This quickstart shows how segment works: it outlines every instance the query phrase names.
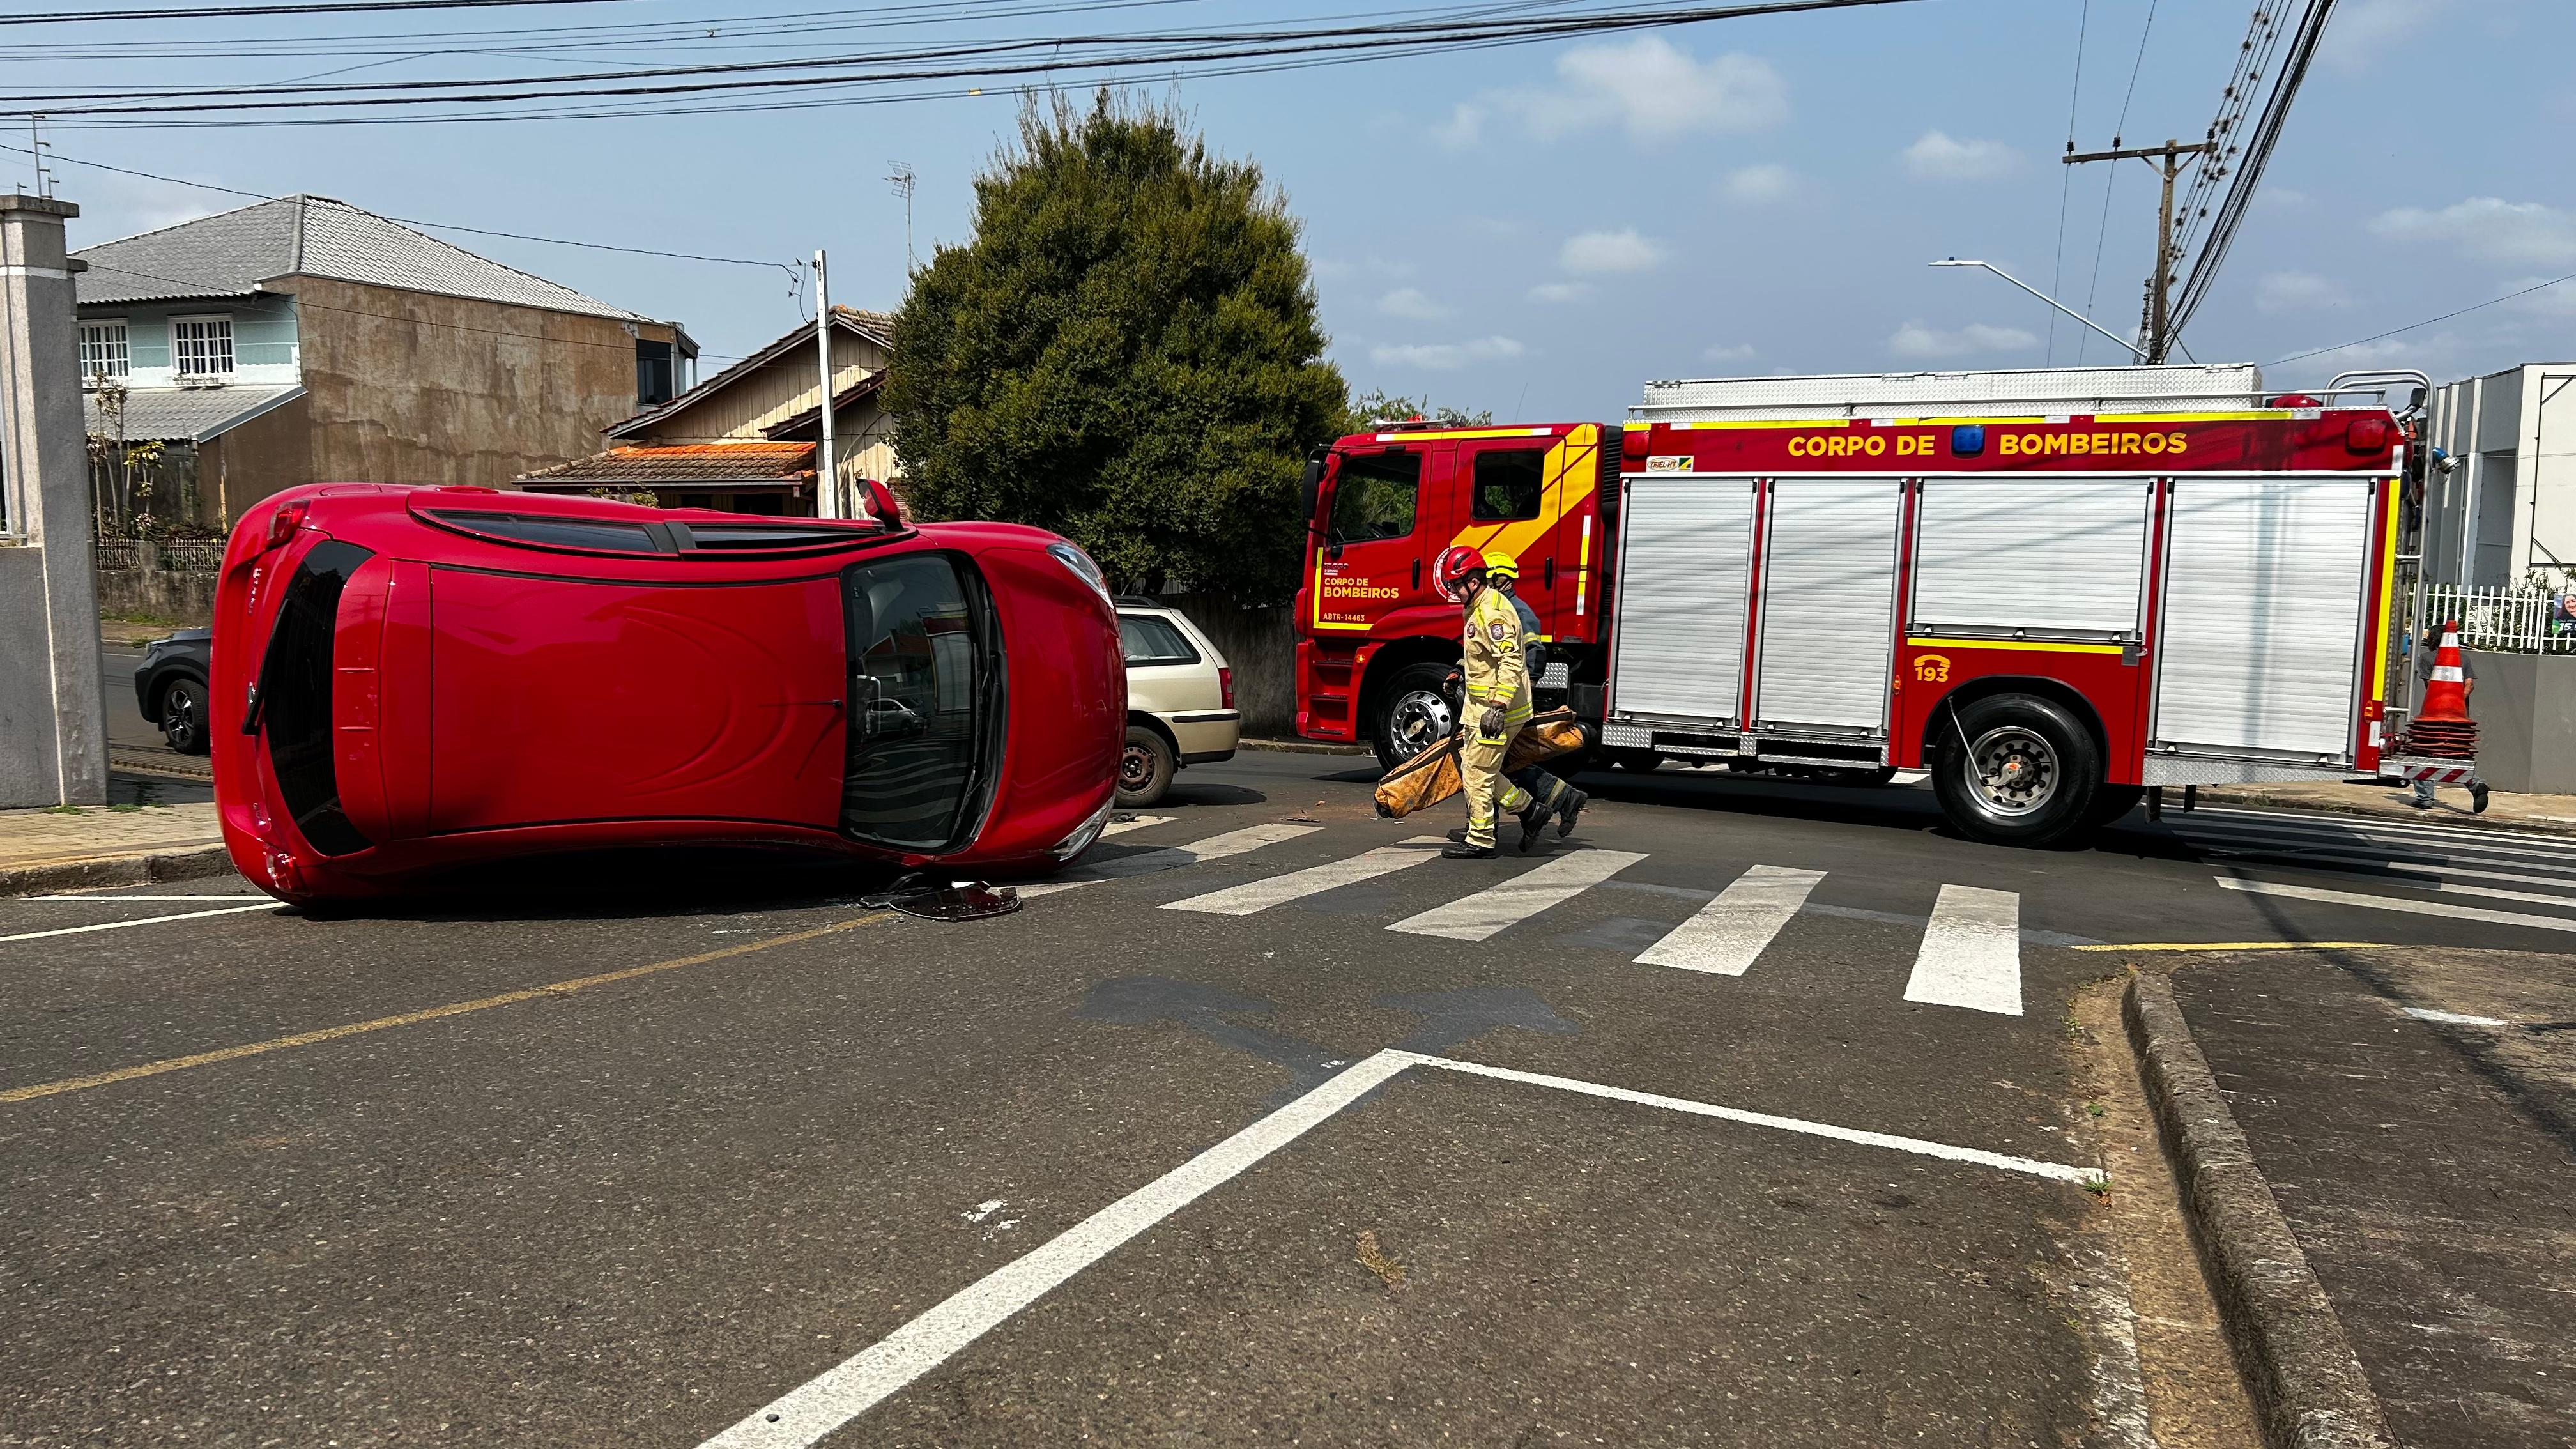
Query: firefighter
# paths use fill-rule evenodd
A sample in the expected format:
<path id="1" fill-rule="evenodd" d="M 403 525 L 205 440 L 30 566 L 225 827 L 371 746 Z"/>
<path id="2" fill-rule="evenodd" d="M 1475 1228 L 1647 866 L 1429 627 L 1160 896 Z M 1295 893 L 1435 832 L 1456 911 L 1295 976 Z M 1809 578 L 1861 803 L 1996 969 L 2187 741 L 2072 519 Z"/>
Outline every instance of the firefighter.
<path id="1" fill-rule="evenodd" d="M 1546 647 L 1538 638 L 1542 630 L 1535 609 L 1517 596 L 1518 562 L 1508 554 L 1486 555 L 1488 584 L 1510 602 L 1521 622 L 1524 642 L 1523 653 L 1533 690 L 1546 665 Z M 1508 779 L 1530 793 L 1556 822 L 1556 833 L 1560 838 L 1570 834 L 1589 796 L 1535 763 L 1509 774 Z M 1538 837 L 1538 825 L 1525 818 L 1520 850 L 1525 854 Z"/>
<path id="2" fill-rule="evenodd" d="M 1443 847 L 1446 858 L 1483 859 L 1496 856 L 1495 829 L 1498 812 L 1509 810 L 1521 816 L 1524 842 L 1534 838 L 1546 817 L 1536 797 L 1501 774 L 1501 766 L 1515 737 L 1533 712 L 1519 617 L 1506 596 L 1488 585 L 1488 562 L 1476 549 L 1458 544 L 1443 552 L 1436 564 L 1434 582 L 1442 596 L 1463 606 L 1464 693 L 1460 755 L 1461 779 L 1469 816 L 1463 839 Z"/>

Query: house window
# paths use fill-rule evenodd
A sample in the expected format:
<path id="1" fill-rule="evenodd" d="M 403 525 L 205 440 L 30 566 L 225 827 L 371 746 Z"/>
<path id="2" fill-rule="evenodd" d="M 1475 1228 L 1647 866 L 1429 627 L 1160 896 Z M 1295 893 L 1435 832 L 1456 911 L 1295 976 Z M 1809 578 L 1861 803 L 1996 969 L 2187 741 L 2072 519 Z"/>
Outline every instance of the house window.
<path id="1" fill-rule="evenodd" d="M 171 323 L 177 374 L 183 376 L 227 375 L 235 371 L 231 322 L 228 316 L 192 318 L 174 318 Z"/>
<path id="2" fill-rule="evenodd" d="M 81 322 L 79 332 L 81 373 L 84 379 L 99 377 L 123 378 L 129 374 L 129 355 L 127 325 L 123 320 Z"/>

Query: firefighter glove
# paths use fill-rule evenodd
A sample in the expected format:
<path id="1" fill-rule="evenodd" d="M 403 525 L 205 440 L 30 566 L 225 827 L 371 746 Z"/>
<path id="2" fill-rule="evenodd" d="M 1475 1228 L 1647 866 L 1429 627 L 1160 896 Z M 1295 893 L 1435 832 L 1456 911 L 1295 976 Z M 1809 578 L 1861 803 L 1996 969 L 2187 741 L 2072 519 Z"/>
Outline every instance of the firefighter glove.
<path id="1" fill-rule="evenodd" d="M 1479 720 L 1479 734 L 1489 738 L 1498 737 L 1502 732 L 1506 714 L 1504 707 L 1500 705 L 1487 705 Z"/>

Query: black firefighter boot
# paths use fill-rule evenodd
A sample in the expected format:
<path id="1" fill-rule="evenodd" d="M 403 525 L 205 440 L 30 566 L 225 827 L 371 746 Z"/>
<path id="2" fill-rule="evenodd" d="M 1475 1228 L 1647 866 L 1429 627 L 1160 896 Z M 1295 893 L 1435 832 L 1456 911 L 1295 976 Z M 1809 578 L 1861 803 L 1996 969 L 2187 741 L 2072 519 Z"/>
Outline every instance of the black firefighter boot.
<path id="1" fill-rule="evenodd" d="M 1550 806 L 1542 799 L 1533 794 L 1532 802 L 1519 813 L 1520 831 L 1518 853 L 1527 854 L 1538 841 L 1551 815 Z"/>
<path id="2" fill-rule="evenodd" d="M 1568 836 L 1574 829 L 1577 817 L 1590 798 L 1587 793 L 1569 784 L 1566 788 L 1566 798 L 1556 812 L 1556 834 L 1561 838 Z"/>
<path id="3" fill-rule="evenodd" d="M 1458 841 L 1444 846 L 1441 852 L 1442 858 L 1461 859 L 1491 859 L 1499 854 L 1495 847 L 1468 843 L 1463 838 Z"/>

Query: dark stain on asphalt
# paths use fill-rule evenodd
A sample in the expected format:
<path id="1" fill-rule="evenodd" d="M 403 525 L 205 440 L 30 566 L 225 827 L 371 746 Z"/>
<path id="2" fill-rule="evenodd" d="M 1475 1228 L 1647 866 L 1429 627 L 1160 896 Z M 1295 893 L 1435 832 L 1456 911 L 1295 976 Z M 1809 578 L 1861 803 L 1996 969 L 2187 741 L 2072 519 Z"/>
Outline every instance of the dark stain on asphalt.
<path id="1" fill-rule="evenodd" d="M 1094 985 L 1076 1011 L 1078 1018 L 1134 1027 L 1170 1020 L 1220 1045 L 1288 1069 L 1293 1075 L 1288 1095 L 1302 1094 L 1348 1064 L 1348 1057 L 1310 1042 L 1233 1021 L 1229 1017 L 1267 1015 L 1275 1009 L 1271 1002 L 1215 987 L 1154 976 L 1118 978 Z"/>
<path id="2" fill-rule="evenodd" d="M 1488 1032 L 1508 1028 L 1549 1035 L 1577 1035 L 1582 1027 L 1559 1016 L 1535 993 L 1520 987 L 1471 987 L 1443 991 L 1379 996 L 1374 1003 L 1379 1007 L 1412 1013 L 1422 1017 L 1421 1026 L 1395 1045 L 1399 1049 L 1433 1056 Z"/>
<path id="3" fill-rule="evenodd" d="M 1292 1079 L 1266 1104 L 1272 1108 L 1310 1090 L 1367 1053 L 1347 1053 L 1232 1019 L 1274 1012 L 1272 1002 L 1217 987 L 1156 976 L 1135 976 L 1104 981 L 1092 987 L 1075 1013 L 1078 1018 L 1124 1026 L 1145 1026 L 1168 1020 L 1212 1042 L 1287 1069 Z M 1434 1056 L 1491 1031 L 1511 1028 L 1549 1035 L 1579 1034 L 1581 1026 L 1556 1014 L 1541 997 L 1523 987 L 1481 987 L 1381 996 L 1373 1004 L 1422 1018 L 1416 1029 L 1394 1045 L 1399 1049 Z"/>

